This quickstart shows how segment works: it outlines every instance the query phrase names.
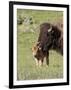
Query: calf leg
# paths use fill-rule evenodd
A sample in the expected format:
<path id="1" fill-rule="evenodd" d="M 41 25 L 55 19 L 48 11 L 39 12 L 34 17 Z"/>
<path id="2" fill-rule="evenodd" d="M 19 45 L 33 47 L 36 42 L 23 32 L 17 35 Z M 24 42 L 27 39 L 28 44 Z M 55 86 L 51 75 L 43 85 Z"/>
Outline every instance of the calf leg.
<path id="1" fill-rule="evenodd" d="M 43 66 L 43 59 L 40 59 L 39 62 L 39 66 Z"/>
<path id="2" fill-rule="evenodd" d="M 40 65 L 39 64 L 38 60 L 35 58 L 35 59 L 36 66 Z"/>
<path id="3" fill-rule="evenodd" d="M 40 60 L 38 62 L 40 67 L 42 65 L 42 61 Z"/>

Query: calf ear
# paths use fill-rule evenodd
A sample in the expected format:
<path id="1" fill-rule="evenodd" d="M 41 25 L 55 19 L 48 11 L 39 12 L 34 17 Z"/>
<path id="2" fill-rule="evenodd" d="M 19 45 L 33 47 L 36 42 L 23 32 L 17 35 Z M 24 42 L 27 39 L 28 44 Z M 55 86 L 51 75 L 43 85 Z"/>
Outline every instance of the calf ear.
<path id="1" fill-rule="evenodd" d="M 40 42 L 37 42 L 36 45 L 39 46 Z"/>
<path id="2" fill-rule="evenodd" d="M 41 50 L 41 48 L 42 47 L 38 46 L 38 50 Z"/>
<path id="3" fill-rule="evenodd" d="M 41 47 L 37 48 L 40 50 L 41 50 Z"/>

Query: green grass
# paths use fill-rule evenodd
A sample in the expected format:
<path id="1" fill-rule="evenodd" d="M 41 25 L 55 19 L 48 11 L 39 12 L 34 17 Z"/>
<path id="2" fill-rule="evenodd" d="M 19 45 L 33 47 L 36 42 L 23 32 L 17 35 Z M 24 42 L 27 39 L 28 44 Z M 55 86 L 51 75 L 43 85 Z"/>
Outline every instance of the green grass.
<path id="1" fill-rule="evenodd" d="M 52 50 L 49 53 L 49 66 L 48 68 L 46 64 L 44 60 L 44 64 L 43 67 L 36 67 L 34 57 L 33 59 L 32 51 L 31 49 L 34 43 L 35 42 L 37 41 L 39 33 L 39 28 L 34 32 L 23 32 L 25 29 L 26 28 L 24 24 L 20 25 L 17 26 L 18 30 L 17 32 L 18 38 L 17 36 L 18 40 L 17 38 L 18 43 L 17 50 L 18 57 L 17 58 L 17 79 L 20 80 L 28 80 L 47 79 L 63 78 L 63 56 L 62 56 L 58 53 Z M 36 20 L 37 22 L 36 26 L 40 24 L 40 22 L 47 22 L 48 19 L 51 23 L 51 21 L 59 20 L 57 19 L 62 18 L 63 14 L 62 12 L 56 12 L 58 11 L 52 12 L 54 11 L 47 11 L 49 12 L 45 11 L 44 12 L 40 11 L 26 10 L 17 10 L 17 15 L 21 15 L 22 17 L 27 16 L 27 17 L 32 16 L 35 22 Z M 28 28 L 30 26 L 29 24 Z"/>

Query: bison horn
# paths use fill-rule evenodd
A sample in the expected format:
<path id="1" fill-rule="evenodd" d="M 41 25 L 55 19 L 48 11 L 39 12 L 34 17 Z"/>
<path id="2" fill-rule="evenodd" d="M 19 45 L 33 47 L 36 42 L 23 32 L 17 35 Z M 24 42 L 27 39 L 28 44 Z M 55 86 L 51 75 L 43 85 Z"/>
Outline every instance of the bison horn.
<path id="1" fill-rule="evenodd" d="M 52 31 L 52 27 L 51 26 L 48 30 L 48 32 L 51 32 Z"/>

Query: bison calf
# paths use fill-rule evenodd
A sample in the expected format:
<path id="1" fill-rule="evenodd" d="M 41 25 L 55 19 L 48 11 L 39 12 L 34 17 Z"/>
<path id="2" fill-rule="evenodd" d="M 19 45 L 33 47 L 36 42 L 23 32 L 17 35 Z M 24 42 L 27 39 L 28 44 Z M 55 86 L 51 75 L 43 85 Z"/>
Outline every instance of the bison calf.
<path id="1" fill-rule="evenodd" d="M 37 44 L 35 44 L 32 48 L 33 55 L 35 59 L 36 65 L 39 66 L 43 66 L 44 58 L 46 58 L 46 62 L 48 66 L 49 65 L 49 61 L 48 56 L 49 58 L 49 53 L 47 52 L 43 52 L 43 51 L 40 47 L 40 42 L 37 42 Z"/>

